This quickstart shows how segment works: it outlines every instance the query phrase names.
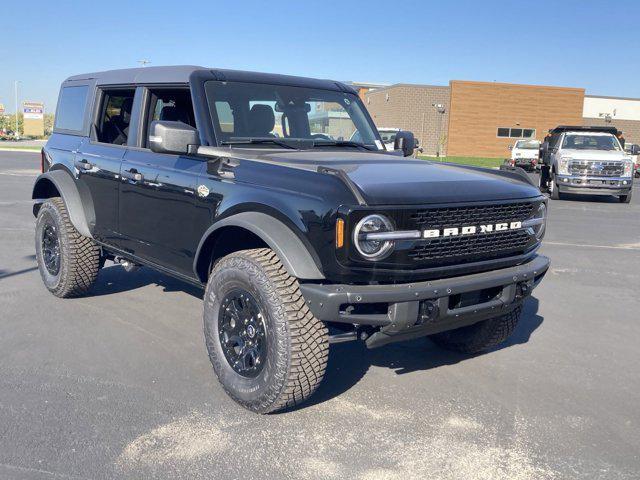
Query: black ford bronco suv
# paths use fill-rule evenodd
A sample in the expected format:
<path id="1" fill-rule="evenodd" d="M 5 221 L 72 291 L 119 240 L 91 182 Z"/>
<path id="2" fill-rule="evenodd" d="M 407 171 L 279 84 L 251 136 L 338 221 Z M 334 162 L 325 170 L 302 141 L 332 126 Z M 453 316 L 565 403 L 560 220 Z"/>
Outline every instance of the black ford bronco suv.
<path id="1" fill-rule="evenodd" d="M 371 348 L 425 335 L 446 348 L 473 353 L 496 346 L 514 331 L 524 300 L 547 272 L 549 260 L 537 253 L 546 225 L 546 199 L 524 174 L 436 163 L 410 158 L 415 142 L 410 132 L 397 133 L 394 152 L 386 150 L 362 102 L 353 88 L 338 82 L 277 75 L 180 66 L 120 70 L 74 76 L 62 83 L 53 134 L 42 151 L 42 171 L 33 188 L 37 260 L 44 284 L 57 297 L 71 297 L 88 293 L 106 259 L 130 267 L 145 265 L 204 288 L 204 334 L 212 365 L 226 393 L 246 408 L 262 414 L 295 406 L 313 394 L 324 376 L 330 342 L 358 339 Z"/>

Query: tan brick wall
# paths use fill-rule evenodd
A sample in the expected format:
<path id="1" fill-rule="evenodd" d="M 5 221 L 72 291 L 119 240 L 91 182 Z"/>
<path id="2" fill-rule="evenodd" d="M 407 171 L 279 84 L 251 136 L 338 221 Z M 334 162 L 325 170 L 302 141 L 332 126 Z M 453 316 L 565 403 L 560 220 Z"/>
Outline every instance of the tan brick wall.
<path id="1" fill-rule="evenodd" d="M 613 126 L 622 131 L 626 142 L 637 144 L 640 144 L 640 121 L 636 120 L 623 120 L 613 119 L 610 123 L 606 122 L 604 118 L 590 118 L 584 117 L 582 124 L 588 126 L 592 125 L 603 126 Z"/>
<path id="2" fill-rule="evenodd" d="M 439 136 L 444 142 L 441 151 L 443 155 L 446 150 L 446 140 L 449 110 L 449 86 L 429 86 L 400 84 L 385 88 L 368 91 L 365 95 L 365 103 L 377 127 L 396 128 L 412 131 L 419 140 L 425 154 L 432 155 L 436 154 Z M 444 104 L 446 113 L 441 114 L 436 111 L 432 104 Z"/>
<path id="3" fill-rule="evenodd" d="M 508 146 L 514 143 L 515 139 L 497 137 L 497 127 L 535 128 L 536 138 L 541 140 L 549 129 L 561 124 L 581 125 L 585 89 L 506 84 L 486 82 L 451 81 L 451 112 L 449 117 L 448 138 L 448 154 L 454 156 L 481 156 L 503 158 L 509 157 Z"/>

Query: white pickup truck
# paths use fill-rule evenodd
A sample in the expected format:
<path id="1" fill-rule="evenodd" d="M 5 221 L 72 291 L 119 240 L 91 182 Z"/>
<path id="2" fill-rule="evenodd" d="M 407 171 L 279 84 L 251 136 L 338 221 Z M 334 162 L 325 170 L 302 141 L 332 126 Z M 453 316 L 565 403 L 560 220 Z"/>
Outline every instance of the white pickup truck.
<path id="1" fill-rule="evenodd" d="M 633 146 L 630 155 L 625 152 L 616 137 L 618 130 L 614 127 L 560 126 L 550 130 L 548 138 L 542 145 L 540 150 L 542 159 L 540 182 L 541 189 L 548 190 L 552 199 L 561 199 L 564 193 L 599 195 L 617 195 L 622 203 L 631 202 L 634 164 L 631 155 L 638 153 L 638 146 Z"/>
<path id="2" fill-rule="evenodd" d="M 528 139 L 529 140 L 518 140 L 514 145 L 509 147 L 511 151 L 511 159 L 509 163 L 513 166 L 522 168 L 529 171 L 534 171 L 538 165 L 539 159 L 540 141 Z"/>

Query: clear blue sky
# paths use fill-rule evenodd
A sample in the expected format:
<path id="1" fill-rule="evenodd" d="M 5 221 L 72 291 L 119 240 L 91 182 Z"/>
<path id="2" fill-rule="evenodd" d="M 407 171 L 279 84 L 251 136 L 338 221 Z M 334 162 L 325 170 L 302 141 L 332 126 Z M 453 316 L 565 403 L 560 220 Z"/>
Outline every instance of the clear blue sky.
<path id="1" fill-rule="evenodd" d="M 591 94 L 640 97 L 640 2 L 631 0 L 614 2 L 592 1 L 377 1 L 212 1 L 66 1 L 62 0 L 9 2 L 2 15 L 3 42 L 0 65 L 0 100 L 9 112 L 14 110 L 13 80 L 20 79 L 19 100 L 43 100 L 49 112 L 55 107 L 60 82 L 69 75 L 107 69 L 135 67 L 138 59 L 150 59 L 153 65 L 190 64 L 348 80 L 394 83 L 446 84 L 452 79 L 475 80 L 583 87 Z"/>

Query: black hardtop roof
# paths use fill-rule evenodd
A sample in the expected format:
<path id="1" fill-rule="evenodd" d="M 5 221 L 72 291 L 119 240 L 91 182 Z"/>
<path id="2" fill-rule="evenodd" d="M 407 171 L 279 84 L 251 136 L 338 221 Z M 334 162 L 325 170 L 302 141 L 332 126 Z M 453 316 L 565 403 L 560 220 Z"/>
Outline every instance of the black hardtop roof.
<path id="1" fill-rule="evenodd" d="M 215 79 L 230 81 L 261 83 L 268 83 L 333 90 L 353 93 L 357 93 L 352 87 L 341 82 L 286 75 L 235 70 L 215 69 L 190 65 L 182 65 L 180 66 L 160 66 L 113 70 L 75 75 L 66 79 L 64 83 L 91 80 L 95 80 L 96 85 L 154 84 L 171 84 L 188 83 L 193 73 L 212 74 Z"/>
<path id="2" fill-rule="evenodd" d="M 582 125 L 580 126 L 561 125 L 549 130 L 550 135 L 551 134 L 561 133 L 571 131 L 587 132 L 591 131 L 593 132 L 610 133 L 617 136 L 618 130 L 616 127 L 610 126 L 586 126 Z"/>

